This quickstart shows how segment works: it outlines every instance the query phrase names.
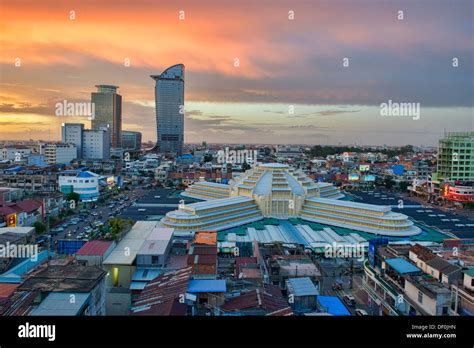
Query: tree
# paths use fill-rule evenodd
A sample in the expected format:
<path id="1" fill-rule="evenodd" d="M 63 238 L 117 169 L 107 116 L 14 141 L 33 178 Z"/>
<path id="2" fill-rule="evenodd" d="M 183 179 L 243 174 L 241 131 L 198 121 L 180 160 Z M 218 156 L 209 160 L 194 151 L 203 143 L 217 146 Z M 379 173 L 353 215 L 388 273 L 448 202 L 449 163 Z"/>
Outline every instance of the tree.
<path id="1" fill-rule="evenodd" d="M 399 183 L 399 187 L 401 191 L 407 191 L 408 186 L 410 185 L 409 182 L 403 181 Z"/>
<path id="2" fill-rule="evenodd" d="M 46 230 L 46 225 L 40 221 L 36 221 L 33 225 L 33 226 L 35 229 L 36 234 L 39 235 L 43 234 Z"/>
<path id="3" fill-rule="evenodd" d="M 245 171 L 251 168 L 251 166 L 244 160 L 243 164 L 242 165 L 242 170 Z"/>
<path id="4" fill-rule="evenodd" d="M 395 183 L 394 180 L 389 177 L 387 177 L 384 181 L 384 186 L 388 189 L 392 188 L 393 187 Z"/>
<path id="5" fill-rule="evenodd" d="M 72 200 L 74 200 L 76 204 L 78 203 L 80 199 L 80 195 L 78 193 L 74 192 L 70 192 L 67 196 L 66 198 L 68 202 Z"/>

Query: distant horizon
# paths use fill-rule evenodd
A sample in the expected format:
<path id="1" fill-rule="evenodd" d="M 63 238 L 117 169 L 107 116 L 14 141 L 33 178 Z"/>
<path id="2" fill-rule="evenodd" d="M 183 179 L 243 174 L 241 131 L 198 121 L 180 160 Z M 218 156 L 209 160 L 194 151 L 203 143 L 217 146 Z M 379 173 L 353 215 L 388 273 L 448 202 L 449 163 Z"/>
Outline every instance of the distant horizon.
<path id="1" fill-rule="evenodd" d="M 207 145 L 226 145 L 239 146 L 244 145 L 277 146 L 291 146 L 312 147 L 316 146 L 329 147 L 353 147 L 374 148 L 383 147 L 385 146 L 391 148 L 399 148 L 407 146 L 419 147 L 426 148 L 437 148 L 437 145 L 433 146 L 424 146 L 411 144 L 399 145 L 394 145 L 384 144 L 380 145 L 342 144 L 332 144 L 310 143 L 305 144 L 303 143 L 252 143 L 248 142 L 244 143 L 236 143 L 214 142 L 203 141 L 201 142 L 184 142 L 184 145 L 202 145 L 202 142 L 206 142 Z M 0 139 L 0 143 L 10 142 L 14 143 L 31 142 L 42 142 L 46 143 L 51 142 L 61 142 L 61 139 L 50 140 L 38 139 L 22 139 L 24 140 L 17 139 L 8 139 L 4 140 Z M 150 140 L 148 141 L 142 141 L 142 144 L 156 144 L 156 142 Z"/>
<path id="2" fill-rule="evenodd" d="M 89 0 L 62 2 L 58 0 L 26 1 L 1 4 L 0 67 L 0 135 L 1 139 L 60 139 L 60 124 L 79 122 L 90 125 L 83 117 L 55 117 L 55 104 L 65 102 L 89 102 L 95 85 L 106 84 L 119 86 L 118 92 L 122 97 L 122 129 L 142 132 L 144 141 L 156 141 L 154 82 L 150 77 L 177 63 L 185 64 L 185 142 L 301 144 L 354 144 L 436 146 L 445 129 L 460 131 L 474 129 L 473 101 L 474 49 L 472 42 L 472 0 L 460 0 L 452 3 L 441 0 L 431 0 L 428 6 L 408 0 L 395 0 L 388 2 L 339 0 L 328 2 L 302 2 L 272 1 L 272 6 L 247 0 L 237 2 L 211 0 L 156 3 L 150 0 L 139 0 L 114 6 Z M 396 104 L 413 104 L 414 108 L 407 115 L 388 112 L 382 106 Z M 375 28 L 384 27 L 383 34 Z"/>

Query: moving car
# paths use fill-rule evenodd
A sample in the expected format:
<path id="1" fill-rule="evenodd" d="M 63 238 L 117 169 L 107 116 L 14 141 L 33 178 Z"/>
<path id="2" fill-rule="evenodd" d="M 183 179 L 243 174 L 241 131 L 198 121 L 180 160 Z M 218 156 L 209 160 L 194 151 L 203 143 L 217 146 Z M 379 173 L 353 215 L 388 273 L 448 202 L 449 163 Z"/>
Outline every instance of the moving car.
<path id="1" fill-rule="evenodd" d="M 358 316 L 368 316 L 368 314 L 365 310 L 361 309 L 355 309 L 355 314 Z"/>
<path id="2" fill-rule="evenodd" d="M 355 298 L 351 295 L 344 295 L 343 299 L 346 304 L 351 307 L 354 307 L 355 305 Z"/>

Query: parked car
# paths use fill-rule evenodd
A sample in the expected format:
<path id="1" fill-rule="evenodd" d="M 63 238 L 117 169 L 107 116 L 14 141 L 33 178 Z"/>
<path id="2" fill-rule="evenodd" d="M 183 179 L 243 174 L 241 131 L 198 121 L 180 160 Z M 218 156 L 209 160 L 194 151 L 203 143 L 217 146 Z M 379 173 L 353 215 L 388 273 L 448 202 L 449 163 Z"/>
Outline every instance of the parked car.
<path id="1" fill-rule="evenodd" d="M 355 312 L 357 316 L 368 316 L 368 314 L 365 310 L 361 309 L 355 309 Z"/>
<path id="2" fill-rule="evenodd" d="M 351 295 L 344 295 L 343 299 L 346 304 L 351 307 L 354 307 L 356 302 L 355 303 L 355 298 Z"/>

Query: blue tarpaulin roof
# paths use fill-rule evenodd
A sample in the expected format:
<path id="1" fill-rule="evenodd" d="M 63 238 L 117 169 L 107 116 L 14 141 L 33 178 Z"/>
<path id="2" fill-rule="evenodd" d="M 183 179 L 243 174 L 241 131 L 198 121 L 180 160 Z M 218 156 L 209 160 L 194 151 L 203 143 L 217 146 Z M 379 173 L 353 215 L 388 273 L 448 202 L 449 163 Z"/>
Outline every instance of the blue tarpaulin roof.
<path id="1" fill-rule="evenodd" d="M 339 298 L 335 296 L 317 296 L 317 300 L 322 308 L 322 309 L 326 310 L 327 313 L 337 316 L 348 316 L 352 315 L 350 313 Z"/>
<path id="2" fill-rule="evenodd" d="M 6 272 L 0 275 L 0 283 L 21 283 L 23 279 L 22 280 L 23 275 L 43 262 L 48 258 L 48 252 L 49 251 L 45 250 L 37 254 L 35 258 L 28 258 L 23 261 Z"/>
<path id="3" fill-rule="evenodd" d="M 22 170 L 24 168 L 20 166 L 16 166 L 14 167 L 13 167 L 5 169 L 6 172 L 17 172 Z"/>
<path id="4" fill-rule="evenodd" d="M 413 273 L 417 273 L 422 271 L 417 267 L 411 263 L 404 259 L 400 258 L 389 258 L 391 259 L 387 259 L 384 261 L 399 273 L 402 274 Z"/>
<path id="5" fill-rule="evenodd" d="M 220 280 L 200 279 L 189 280 L 188 290 L 186 290 L 190 293 L 216 292 L 226 292 L 226 284 L 225 280 Z"/>

